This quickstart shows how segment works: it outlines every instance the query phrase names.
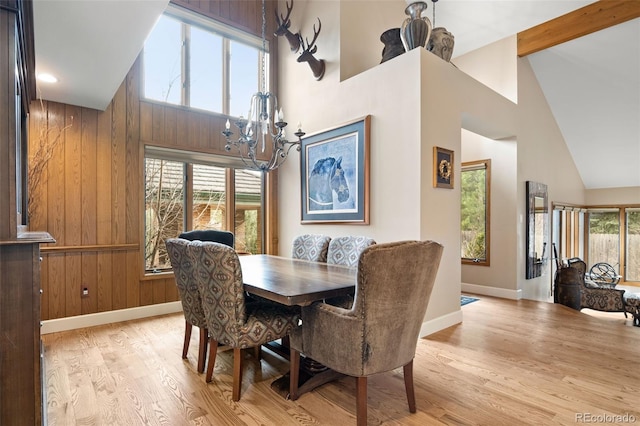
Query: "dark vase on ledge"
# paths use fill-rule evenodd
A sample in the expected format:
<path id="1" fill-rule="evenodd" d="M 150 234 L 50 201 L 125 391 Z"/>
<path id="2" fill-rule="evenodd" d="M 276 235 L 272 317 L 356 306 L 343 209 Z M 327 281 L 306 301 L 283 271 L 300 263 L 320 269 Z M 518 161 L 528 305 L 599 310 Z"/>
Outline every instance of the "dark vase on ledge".
<path id="1" fill-rule="evenodd" d="M 383 32 L 380 37 L 380 41 L 385 45 L 382 52 L 382 59 L 380 63 L 382 63 L 402 54 L 405 53 L 405 50 L 400 37 L 400 28 L 393 28 Z"/>

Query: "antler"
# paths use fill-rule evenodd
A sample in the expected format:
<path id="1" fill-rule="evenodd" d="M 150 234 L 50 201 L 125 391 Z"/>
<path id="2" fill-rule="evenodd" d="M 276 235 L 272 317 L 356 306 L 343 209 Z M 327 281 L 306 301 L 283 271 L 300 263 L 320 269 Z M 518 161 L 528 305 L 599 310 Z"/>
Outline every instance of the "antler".
<path id="1" fill-rule="evenodd" d="M 287 10 L 286 17 L 279 15 L 276 7 L 275 13 L 276 21 L 278 26 L 275 32 L 275 36 L 280 36 L 284 35 L 290 44 L 290 48 L 292 52 L 297 52 L 300 47 L 300 37 L 299 33 L 293 34 L 289 29 L 291 22 L 289 18 L 293 7 L 293 0 L 291 0 L 291 4 L 290 6 L 287 0 L 286 4 Z"/>
<path id="2" fill-rule="evenodd" d="M 279 29 L 280 27 L 289 28 L 290 24 L 291 23 L 289 19 L 293 6 L 293 0 L 292 0 L 290 6 L 288 2 L 286 2 L 287 12 L 286 17 L 282 17 L 282 15 L 278 15 L 277 6 L 275 11 L 276 17 L 276 19 Z"/>
<path id="3" fill-rule="evenodd" d="M 315 43 L 321 30 L 321 22 L 320 18 L 317 18 L 319 23 L 318 30 L 316 31 L 315 23 L 313 27 L 314 32 L 314 36 L 313 39 L 310 44 L 308 40 L 308 39 L 305 38 L 306 42 L 306 48 L 303 40 L 302 42 L 302 46 L 304 51 L 312 54 L 315 54 L 317 50 L 317 46 L 315 46 Z"/>
<path id="4" fill-rule="evenodd" d="M 313 56 L 317 51 L 317 47 L 315 43 L 321 30 L 321 20 L 318 18 L 319 25 L 317 31 L 315 24 L 313 25 L 314 35 L 313 40 L 310 42 L 305 38 L 307 46 L 300 35 L 300 41 L 303 48 L 303 51 L 297 59 L 298 62 L 307 62 L 311 69 L 316 80 L 322 79 L 325 71 L 325 63 L 323 59 L 318 60 Z"/>

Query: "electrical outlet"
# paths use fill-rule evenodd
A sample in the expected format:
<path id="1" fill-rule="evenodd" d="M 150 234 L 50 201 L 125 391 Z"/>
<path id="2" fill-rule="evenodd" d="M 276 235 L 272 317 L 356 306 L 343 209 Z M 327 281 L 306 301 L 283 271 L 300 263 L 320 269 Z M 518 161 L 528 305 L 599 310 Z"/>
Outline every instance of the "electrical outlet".
<path id="1" fill-rule="evenodd" d="M 82 290 L 82 296 L 84 297 L 88 297 L 89 293 L 89 289 L 86 287 L 85 286 Z"/>

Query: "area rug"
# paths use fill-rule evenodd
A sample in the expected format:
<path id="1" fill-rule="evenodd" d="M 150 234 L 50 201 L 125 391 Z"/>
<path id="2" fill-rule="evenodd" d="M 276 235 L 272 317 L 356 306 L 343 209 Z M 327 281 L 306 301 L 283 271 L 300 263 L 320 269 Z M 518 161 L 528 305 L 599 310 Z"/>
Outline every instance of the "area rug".
<path id="1" fill-rule="evenodd" d="M 463 306 L 465 305 L 476 301 L 480 299 L 465 296 L 461 296 L 461 306 Z"/>

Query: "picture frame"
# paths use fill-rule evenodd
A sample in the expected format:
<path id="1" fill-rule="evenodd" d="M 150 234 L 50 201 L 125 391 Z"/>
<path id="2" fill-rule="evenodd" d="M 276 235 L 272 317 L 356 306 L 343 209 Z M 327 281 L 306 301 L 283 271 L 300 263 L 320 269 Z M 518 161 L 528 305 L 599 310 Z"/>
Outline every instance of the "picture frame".
<path id="1" fill-rule="evenodd" d="M 336 127 L 306 136 L 302 139 L 301 150 L 301 223 L 332 223 L 369 224 L 370 136 L 371 115 L 367 115 Z"/>
<path id="2" fill-rule="evenodd" d="M 433 155 L 434 162 L 433 167 L 433 186 L 439 188 L 454 189 L 454 151 L 439 147 L 434 146 Z"/>

